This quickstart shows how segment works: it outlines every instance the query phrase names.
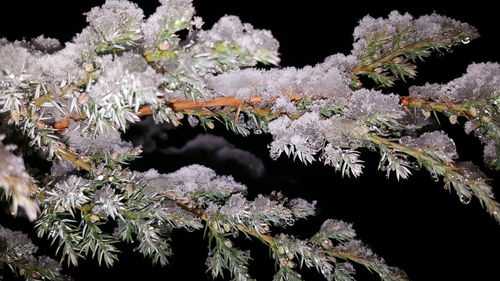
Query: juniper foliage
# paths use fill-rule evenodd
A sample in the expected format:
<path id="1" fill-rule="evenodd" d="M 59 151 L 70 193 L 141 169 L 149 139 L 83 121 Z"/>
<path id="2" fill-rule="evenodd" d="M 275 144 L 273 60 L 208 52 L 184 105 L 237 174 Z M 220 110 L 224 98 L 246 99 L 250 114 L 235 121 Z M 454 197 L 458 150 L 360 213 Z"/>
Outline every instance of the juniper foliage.
<path id="1" fill-rule="evenodd" d="M 220 176 L 207 167 L 191 165 L 169 174 L 133 171 L 125 165 L 139 156 L 142 149 L 120 139 L 120 133 L 143 116 L 150 115 L 158 122 L 179 126 L 184 122 L 211 130 L 217 121 L 238 135 L 271 133 L 270 156 L 275 159 L 283 153 L 306 164 L 320 161 L 347 176 L 361 177 L 364 167 L 360 148 L 381 152 L 379 169 L 399 179 L 408 179 L 413 169 L 424 167 L 433 177 L 442 179 L 446 188 L 453 188 L 465 204 L 475 197 L 496 220 L 500 220 L 500 206 L 485 175 L 473 163 L 458 163 L 454 141 L 442 131 L 420 133 L 432 111 L 445 113 L 453 124 L 459 115 L 469 119 L 463 129 L 478 136 L 485 145 L 484 160 L 493 168 L 499 169 L 500 133 L 500 65 L 495 62 L 471 64 L 464 76 L 443 85 L 431 84 L 411 88 L 408 97 L 365 88 L 359 77 L 366 76 L 382 87 L 391 87 L 398 78 L 404 80 L 416 76 L 415 60 L 429 56 L 434 50 L 445 51 L 476 38 L 478 34 L 473 26 L 436 14 L 414 17 L 394 11 L 386 18 L 364 17 L 355 29 L 353 50 L 350 55 L 336 54 L 313 66 L 263 69 L 255 68 L 258 64 L 279 65 L 278 43 L 270 31 L 257 29 L 235 16 L 225 16 L 209 29 L 202 29 L 203 20 L 197 16 L 190 0 L 162 0 L 155 13 L 147 18 L 136 4 L 122 0 L 107 0 L 103 6 L 94 8 L 86 14 L 89 25 L 64 46 L 56 39 L 40 37 L 27 41 L 0 40 L 0 120 L 11 127 L 2 126 L 2 134 L 12 134 L 15 127 L 30 140 L 30 149 L 53 162 L 49 175 L 29 174 L 20 155 L 29 152 L 9 144 L 0 143 L 0 182 L 5 200 L 10 200 L 13 214 L 20 208 L 35 225 L 38 236 L 49 239 L 55 245 L 58 258 L 69 266 L 77 266 L 80 260 L 95 258 L 100 265 L 112 266 L 119 257 L 118 241 L 129 243 L 154 263 L 165 265 L 171 255 L 170 234 L 173 229 L 193 230 L 206 229 L 210 248 L 206 264 L 211 277 L 225 276 L 235 280 L 252 280 L 248 270 L 250 253 L 237 247 L 235 237 L 243 235 L 268 245 L 277 270 L 273 280 L 301 280 L 300 267 L 314 268 L 328 280 L 354 280 L 354 263 L 364 266 L 384 280 L 408 280 L 404 272 L 388 265 L 357 238 L 351 224 L 336 220 L 326 220 L 315 236 L 305 238 L 277 232 L 315 213 L 315 202 L 287 198 L 277 193 L 246 198 L 246 187 L 229 176 Z M 58 264 L 46 257 L 34 258 L 36 248 L 23 233 L 0 227 L 0 265 L 30 280 L 63 280 Z M 217 140 L 204 136 L 204 146 L 217 145 Z M 251 154 L 232 149 L 244 157 L 252 158 Z M 185 39 L 178 34 L 187 31 Z M 111 233 L 108 226 L 117 226 Z"/>

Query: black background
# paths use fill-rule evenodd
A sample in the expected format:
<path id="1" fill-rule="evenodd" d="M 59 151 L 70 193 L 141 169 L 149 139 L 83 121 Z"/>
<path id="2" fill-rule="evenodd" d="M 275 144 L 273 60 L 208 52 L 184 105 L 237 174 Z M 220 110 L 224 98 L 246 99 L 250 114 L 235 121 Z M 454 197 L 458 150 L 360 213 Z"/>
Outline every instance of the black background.
<path id="1" fill-rule="evenodd" d="M 442 182 L 434 182 L 425 171 L 417 171 L 409 180 L 397 182 L 393 176 L 387 180 L 382 172 L 377 171 L 377 154 L 363 151 L 366 168 L 363 176 L 357 179 L 342 178 L 331 168 L 317 164 L 306 166 L 283 157 L 276 161 L 269 160 L 266 146 L 272 139 L 268 136 L 253 136 L 245 138 L 232 135 L 219 126 L 212 133 L 224 136 L 239 147 L 251 151 L 264 161 L 267 173 L 265 177 L 255 178 L 233 171 L 230 166 L 208 161 L 204 158 L 166 156 L 159 153 L 149 153 L 130 165 L 135 169 L 142 170 L 152 167 L 166 173 L 189 163 L 201 163 L 212 167 L 220 173 L 235 174 L 236 179 L 249 185 L 249 197 L 279 189 L 289 197 L 300 197 L 318 201 L 318 216 L 299 223 L 289 231 L 301 237 L 315 233 L 325 218 L 335 218 L 354 223 L 360 237 L 391 264 L 404 269 L 412 280 L 500 280 L 500 226 L 474 201 L 467 205 L 461 204 L 455 194 L 444 191 Z M 199 15 L 206 21 L 205 28 L 209 28 L 217 19 L 226 14 L 239 15 L 244 22 L 252 23 L 255 27 L 269 29 L 280 42 L 283 66 L 302 66 L 320 62 L 328 55 L 340 52 L 347 54 L 351 49 L 353 28 L 364 15 L 385 16 L 392 10 L 410 13 L 415 16 L 436 12 L 474 25 L 483 36 L 469 44 L 455 48 L 453 53 L 442 56 L 435 55 L 419 65 L 419 77 L 408 84 L 421 84 L 425 81 L 434 82 L 445 82 L 461 75 L 470 62 L 499 61 L 497 38 L 499 34 L 498 11 L 489 4 L 473 1 L 462 4 L 449 4 L 437 1 L 408 3 L 380 1 L 365 3 L 354 1 L 312 1 L 302 2 L 261 0 L 245 1 L 217 1 L 199 0 L 194 2 Z M 209 280 L 204 264 L 207 248 L 202 231 L 192 233 L 174 232 L 172 239 L 174 254 L 167 267 L 152 267 L 148 260 L 131 251 L 132 247 L 124 246 L 121 261 L 113 268 L 98 267 L 95 261 L 83 262 L 81 267 L 67 270 L 77 280 Z M 41 34 L 67 41 L 87 24 L 82 13 L 104 1 L 77 0 L 59 3 L 52 1 L 11 1 L 0 4 L 0 36 L 11 40 L 35 37 Z M 441 116 L 445 128 L 456 141 L 461 160 L 481 164 L 482 146 L 475 138 L 464 134 L 460 126 L 452 126 Z M 251 248 L 254 260 L 251 264 L 251 273 L 259 280 L 271 280 L 274 268 L 265 246 L 243 240 L 236 242 L 244 248 Z M 202 131 L 185 126 L 179 129 L 170 131 L 158 143 L 159 147 L 179 146 Z M 16 229 L 29 229 L 28 223 L 1 215 L 2 223 Z M 157 5 L 155 0 L 139 2 L 146 14 L 152 13 Z M 305 280 L 321 280 L 321 276 L 303 269 Z M 360 268 L 358 280 L 378 280 Z M 394 91 L 403 95 L 407 93 L 406 85 L 398 84 Z M 493 179 L 498 179 L 498 174 L 490 170 L 486 173 Z M 133 132 L 141 132 L 135 126 Z"/>

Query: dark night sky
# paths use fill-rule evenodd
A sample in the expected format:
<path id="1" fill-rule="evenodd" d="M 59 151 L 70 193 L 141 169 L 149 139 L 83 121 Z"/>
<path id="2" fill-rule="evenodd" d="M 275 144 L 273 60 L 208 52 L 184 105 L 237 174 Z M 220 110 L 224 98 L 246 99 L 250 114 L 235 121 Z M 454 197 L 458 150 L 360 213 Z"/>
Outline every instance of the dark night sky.
<path id="1" fill-rule="evenodd" d="M 265 163 L 267 176 L 256 179 L 241 174 L 235 178 L 249 185 L 250 195 L 281 189 L 287 196 L 318 200 L 318 217 L 300 223 L 290 230 L 297 235 L 311 234 L 319 228 L 322 220 L 332 217 L 354 223 L 360 237 L 392 265 L 398 266 L 407 272 L 411 280 L 499 280 L 500 276 L 500 226 L 474 201 L 468 205 L 461 204 L 455 194 L 443 190 L 441 182 L 435 183 L 424 170 L 416 172 L 409 180 L 398 182 L 393 177 L 387 180 L 382 172 L 376 171 L 378 159 L 376 153 L 364 152 L 363 157 L 367 161 L 364 175 L 358 179 L 343 179 L 330 168 L 317 164 L 306 166 L 283 157 L 276 161 L 269 160 L 266 144 L 270 142 L 270 136 L 254 136 L 245 138 L 229 134 L 219 127 L 211 133 L 225 136 L 230 142 L 259 156 Z M 477 27 L 482 36 L 469 44 L 456 48 L 453 53 L 442 56 L 435 55 L 419 65 L 420 76 L 409 84 L 421 84 L 425 81 L 442 82 L 461 76 L 470 62 L 500 61 L 497 42 L 499 27 L 497 9 L 478 1 L 451 5 L 438 1 L 427 3 L 412 0 L 413 5 L 386 1 L 373 1 L 367 4 L 356 1 L 310 1 L 294 4 L 290 1 L 215 1 L 199 0 L 194 2 L 199 15 L 204 18 L 207 28 L 224 14 L 239 15 L 243 21 L 251 23 L 256 27 L 270 29 L 281 44 L 282 66 L 301 66 L 321 62 L 326 56 L 339 52 L 350 53 L 352 41 L 352 32 L 358 20 L 367 14 L 374 16 L 385 16 L 394 9 L 417 16 L 435 12 L 472 24 Z M 205 273 L 204 260 L 207 250 L 201 232 L 190 233 L 178 232 L 173 235 L 174 256 L 166 268 L 150 267 L 149 261 L 125 250 L 120 263 L 112 269 L 98 268 L 95 262 L 85 263 L 81 268 L 70 271 L 76 280 L 210 280 Z M 51 1 L 18 2 L 0 6 L 0 36 L 12 40 L 44 35 L 66 41 L 85 26 L 84 12 L 104 1 L 77 0 L 58 3 Z M 196 162 L 210 165 L 221 173 L 232 173 L 230 168 L 194 158 L 182 159 L 151 153 L 131 165 L 135 169 L 145 169 L 147 164 L 164 172 L 172 171 L 183 165 Z M 462 160 L 480 164 L 482 149 L 475 138 L 465 135 L 459 126 L 444 125 L 456 142 Z M 271 280 L 273 267 L 265 248 L 258 244 L 243 243 L 247 247 L 252 247 L 255 261 L 251 264 L 252 272 L 258 280 Z M 159 146 L 181 145 L 202 130 L 186 127 L 171 131 Z M 156 1 L 151 0 L 140 3 L 147 13 L 153 13 Z M 492 178 L 499 198 L 498 175 L 490 170 L 486 173 Z M 361 269 L 358 280 L 378 280 Z M 305 270 L 305 280 L 320 280 L 319 276 Z M 397 92 L 405 95 L 406 87 L 398 83 Z M 335 3 L 329 8 L 326 3 Z"/>

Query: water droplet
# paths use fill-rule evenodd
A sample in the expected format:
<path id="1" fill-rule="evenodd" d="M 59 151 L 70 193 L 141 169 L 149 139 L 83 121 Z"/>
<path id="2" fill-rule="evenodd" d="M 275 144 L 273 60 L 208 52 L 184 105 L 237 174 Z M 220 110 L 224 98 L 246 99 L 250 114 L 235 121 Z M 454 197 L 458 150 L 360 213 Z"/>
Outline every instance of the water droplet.
<path id="1" fill-rule="evenodd" d="M 459 196 L 461 203 L 465 204 L 469 204 L 471 200 L 471 197 L 468 197 L 464 195 L 460 195 L 460 198 Z"/>
<path id="2" fill-rule="evenodd" d="M 464 44 L 467 44 L 471 42 L 469 41 L 471 41 L 469 37 L 464 37 L 466 38 L 463 38 L 461 42 Z"/>

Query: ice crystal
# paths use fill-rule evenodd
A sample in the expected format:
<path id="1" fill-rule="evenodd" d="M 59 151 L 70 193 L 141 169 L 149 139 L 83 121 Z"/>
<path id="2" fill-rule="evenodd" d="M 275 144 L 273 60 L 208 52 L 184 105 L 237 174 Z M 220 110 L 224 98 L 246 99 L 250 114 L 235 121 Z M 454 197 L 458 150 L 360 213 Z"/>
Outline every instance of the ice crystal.
<path id="1" fill-rule="evenodd" d="M 4 138 L 4 135 L 0 135 L 0 166 L 2 167 L 0 170 L 0 186 L 5 192 L 8 197 L 12 197 L 12 213 L 17 214 L 18 207 L 22 207 L 29 219 L 33 221 L 37 218 L 38 208 L 37 204 L 30 198 L 32 185 L 31 177 L 27 173 L 22 157 L 14 155 L 11 151 L 17 147 L 10 145 L 4 146 L 2 142 Z"/>
<path id="2" fill-rule="evenodd" d="M 0 39 L 0 77 L 6 74 L 13 74 L 18 75 L 22 73 L 25 69 L 27 65 L 28 60 L 31 55 L 29 51 L 18 42 L 11 43 L 3 39 Z"/>
<path id="3" fill-rule="evenodd" d="M 287 205 L 287 207 L 291 209 L 292 212 L 296 218 L 303 218 L 314 215 L 315 213 L 315 209 L 316 201 L 310 202 L 304 199 L 300 198 L 296 198 L 291 200 L 290 201 Z"/>
<path id="4" fill-rule="evenodd" d="M 367 131 L 368 130 L 366 126 L 361 126 L 354 120 L 343 117 L 339 115 L 337 115 L 319 122 L 319 129 L 324 137 L 329 143 L 333 144 L 337 147 L 354 147 L 361 146 L 362 142 L 362 138 Z"/>
<path id="5" fill-rule="evenodd" d="M 74 170 L 76 168 L 74 164 L 68 161 L 63 160 L 59 160 L 61 161 L 54 162 L 51 167 L 50 174 L 53 176 L 62 176 L 67 174 Z"/>
<path id="6" fill-rule="evenodd" d="M 99 36 L 103 42 L 112 42 L 117 40 L 126 38 L 130 41 L 134 41 L 140 39 L 142 36 L 140 27 L 144 16 L 143 11 L 135 4 L 129 1 L 117 0 L 107 0 L 103 6 L 99 7 L 95 7 L 86 13 L 87 21 Z"/>
<path id="7" fill-rule="evenodd" d="M 383 117 L 401 118 L 404 114 L 402 107 L 399 103 L 399 96 L 392 94 L 388 95 L 378 91 L 365 89 L 361 89 L 354 92 L 349 101 L 349 108 L 345 115 L 354 119 L 361 119 L 380 116 Z"/>
<path id="8" fill-rule="evenodd" d="M 450 18 L 445 16 L 439 15 L 435 13 L 430 14 L 422 16 L 414 20 L 414 27 L 415 37 L 414 41 L 419 41 L 427 39 L 440 40 L 450 40 L 450 33 L 465 34 L 477 34 L 476 29 L 470 25 Z M 462 39 L 467 41 L 467 38 Z"/>
<path id="9" fill-rule="evenodd" d="M 158 91 L 158 87 L 162 80 L 161 75 L 157 74 L 156 71 L 149 66 L 142 56 L 129 53 L 127 53 L 122 56 L 114 58 L 110 55 L 100 58 L 101 72 L 101 76 L 95 85 L 91 88 L 90 93 L 92 99 L 98 104 L 104 105 L 108 103 L 112 104 L 123 105 L 126 103 L 129 95 L 135 95 L 136 102 L 130 106 L 138 106 L 144 103 L 156 103 L 156 95 Z"/>
<path id="10" fill-rule="evenodd" d="M 247 23 L 243 24 L 237 16 L 224 16 L 216 23 L 213 26 L 210 30 L 202 31 L 198 34 L 198 39 L 206 44 L 213 45 L 223 41 L 234 42 L 239 47 L 253 54 L 262 49 L 269 50 L 272 52 L 277 52 L 279 45 L 278 41 L 273 37 L 270 31 L 266 30 L 254 29 L 252 25 Z"/>
<path id="11" fill-rule="evenodd" d="M 290 67 L 279 69 L 268 70 L 248 69 L 232 72 L 228 72 L 215 76 L 207 76 L 207 84 L 217 96 L 234 96 L 243 100 L 248 100 L 253 96 L 262 96 L 266 99 L 288 95 L 312 96 L 316 95 L 330 97 L 336 100 L 337 103 L 345 103 L 351 93 L 349 86 L 350 81 L 341 71 L 334 67 L 327 68 L 326 71 L 320 64 L 314 67 L 308 66 L 301 69 Z"/>
<path id="12" fill-rule="evenodd" d="M 39 54 L 29 58 L 27 71 L 32 75 L 48 82 L 49 83 L 57 84 L 56 87 L 59 90 L 60 81 L 80 81 L 86 77 L 86 72 L 79 61 L 79 57 L 74 54 L 72 49 L 62 49 L 62 50 L 49 54 Z"/>
<path id="13" fill-rule="evenodd" d="M 148 17 L 143 26 L 144 37 L 146 46 L 155 46 L 160 43 L 161 40 L 167 40 L 168 37 L 163 37 L 162 35 L 176 32 L 179 28 L 188 27 L 195 12 L 192 4 L 192 0 L 160 0 L 161 4 L 152 15 Z"/>
<path id="14" fill-rule="evenodd" d="M 30 41 L 30 45 L 36 49 L 37 50 L 47 53 L 52 53 L 61 49 L 61 44 L 58 39 L 46 37 L 42 35 L 39 36 L 31 40 Z"/>
<path id="15" fill-rule="evenodd" d="M 179 198 L 187 198 L 197 192 L 199 193 L 208 192 L 210 193 L 229 194 L 237 192 L 245 192 L 247 187 L 237 182 L 230 176 L 218 176 L 212 169 L 196 164 L 194 165 L 186 166 L 172 173 L 166 174 L 158 174 L 155 172 L 150 172 L 142 175 L 148 182 L 148 188 L 159 193 L 170 193 Z"/>
<path id="16" fill-rule="evenodd" d="M 500 64 L 491 62 L 485 63 L 477 63 L 469 65 L 466 72 L 463 76 L 451 81 L 446 84 L 427 84 L 423 86 L 415 86 L 410 88 L 410 96 L 418 98 L 429 99 L 441 102 L 458 103 L 468 100 L 490 99 L 495 93 L 499 93 L 500 85 Z"/>
<path id="17" fill-rule="evenodd" d="M 286 115 L 271 121 L 268 125 L 269 132 L 273 135 L 273 142 L 269 145 L 271 158 L 276 159 L 284 152 L 288 155 L 292 155 L 305 163 L 312 162 L 314 159 L 314 155 L 323 147 L 325 139 L 320 133 L 319 128 L 319 123 L 320 117 L 317 113 L 312 112 L 306 113 L 297 119 L 292 121 Z"/>
<path id="18" fill-rule="evenodd" d="M 348 73 L 349 72 L 354 68 L 357 62 L 356 56 L 350 55 L 339 54 L 341 53 L 338 54 L 331 55 L 327 57 L 326 57 L 324 61 L 318 65 L 318 66 L 322 67 L 325 71 L 333 67 L 338 69 L 342 72 Z"/>
<path id="19" fill-rule="evenodd" d="M 89 198 L 84 192 L 90 183 L 89 181 L 80 177 L 74 175 L 70 175 L 67 179 L 58 182 L 54 185 L 52 189 L 46 191 L 48 197 L 48 201 L 54 204 L 55 208 L 60 207 L 66 210 L 74 209 L 89 201 Z"/>
<path id="20" fill-rule="evenodd" d="M 346 241 L 355 238 L 356 234 L 353 228 L 352 229 L 352 224 L 337 220 L 329 219 L 322 223 L 319 233 L 316 235 L 323 238 L 323 239 L 327 238 L 332 239 L 339 241 Z"/>
<path id="21" fill-rule="evenodd" d="M 489 163 L 493 161 L 500 161 L 498 160 L 498 156 L 500 153 L 496 150 L 498 149 L 498 145 L 496 144 L 494 140 L 490 140 L 485 144 L 483 152 L 484 163 Z"/>
<path id="22" fill-rule="evenodd" d="M 108 186 L 107 186 L 95 192 L 94 199 L 95 204 L 92 209 L 92 212 L 96 214 L 100 214 L 105 216 L 109 216 L 114 219 L 117 217 L 121 217 L 120 211 L 125 210 L 125 205 L 120 201 L 123 199 L 120 195 L 116 194 L 114 189 Z"/>
<path id="23" fill-rule="evenodd" d="M 30 256 L 35 253 L 39 249 L 31 241 L 26 234 L 19 231 L 14 231 L 7 229 L 0 225 L 0 242 L 6 244 L 6 248 L 4 253 L 17 256 L 15 258 L 26 258 Z M 2 252 L 0 252 L 0 256 L 4 256 Z"/>
<path id="24" fill-rule="evenodd" d="M 370 16 L 366 16 L 358 22 L 360 23 L 355 29 L 353 34 L 355 43 L 354 44 L 352 54 L 356 56 L 360 56 L 364 54 L 370 41 L 376 39 L 380 40 L 397 38 L 397 34 L 402 34 L 406 38 L 398 47 L 402 47 L 426 40 L 451 44 L 458 38 L 468 35 L 474 36 L 478 33 L 472 26 L 435 13 L 414 19 L 409 13 L 401 14 L 397 11 L 392 11 L 387 18 L 374 18 Z M 390 41 L 382 47 L 388 51 L 392 45 Z"/>
<path id="25" fill-rule="evenodd" d="M 81 133 L 78 127 L 72 125 L 66 134 L 67 142 L 70 146 L 75 148 L 81 152 L 93 154 L 100 152 L 104 150 L 111 152 L 115 152 L 119 154 L 123 154 L 131 150 L 133 145 L 129 143 L 122 140 L 119 131 L 108 131 L 104 133 L 99 133 L 95 136 L 93 138 Z"/>
<path id="26" fill-rule="evenodd" d="M 453 140 L 447 136 L 444 132 L 440 131 L 436 131 L 432 132 L 428 132 L 423 134 L 417 138 L 413 138 L 409 136 L 402 137 L 400 140 L 400 143 L 407 146 L 413 147 L 420 150 L 429 150 L 434 151 L 435 155 L 439 158 L 446 162 L 453 162 L 453 158 L 454 159 L 458 157 L 455 144 Z"/>

